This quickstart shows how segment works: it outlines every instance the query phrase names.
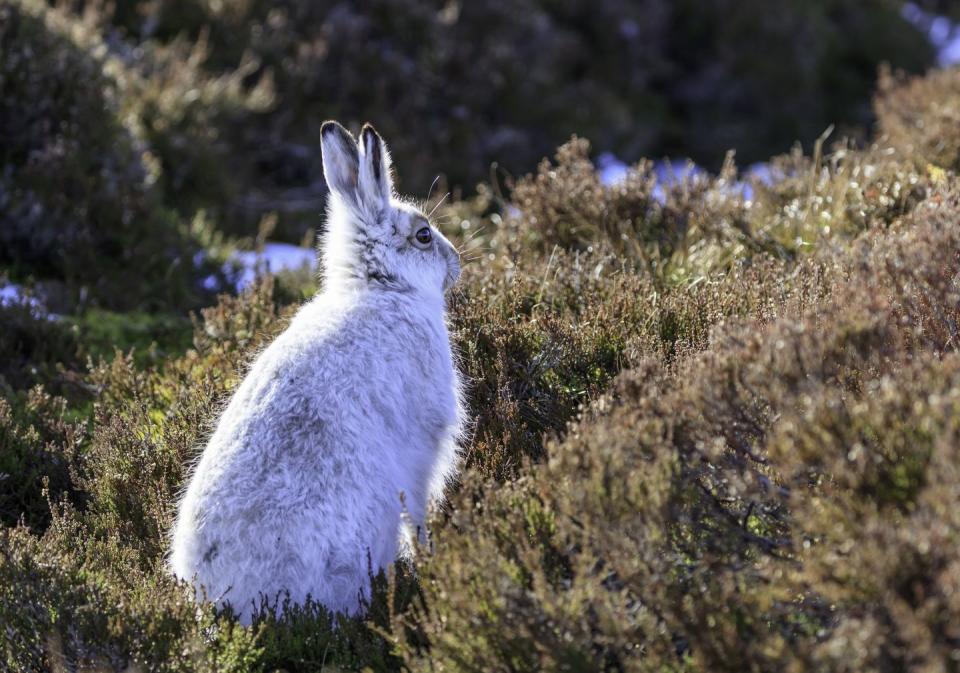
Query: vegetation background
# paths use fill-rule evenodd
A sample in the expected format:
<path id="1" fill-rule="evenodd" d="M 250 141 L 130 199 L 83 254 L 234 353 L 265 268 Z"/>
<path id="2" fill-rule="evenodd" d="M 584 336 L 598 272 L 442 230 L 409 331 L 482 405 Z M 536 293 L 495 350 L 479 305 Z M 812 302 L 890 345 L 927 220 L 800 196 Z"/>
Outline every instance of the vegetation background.
<path id="1" fill-rule="evenodd" d="M 371 0 L 355 3 L 320 0 L 0 0 L 0 668 L 15 671 L 308 671 L 344 669 L 466 671 L 960 671 L 960 79 L 960 70 L 932 70 L 938 53 L 915 18 L 957 11 L 953 3 L 882 0 L 591 0 Z M 375 123 L 391 145 L 403 191 L 423 198 L 470 263 L 449 307 L 474 421 L 463 473 L 416 563 L 380 576 L 366 618 L 329 615 L 321 606 L 266 606 L 252 628 L 207 605 L 195 606 L 162 567 L 176 495 L 211 423 L 252 356 L 318 286 L 309 264 L 269 274 L 255 252 L 280 242 L 313 246 L 325 198 L 317 130 L 326 118 Z"/>

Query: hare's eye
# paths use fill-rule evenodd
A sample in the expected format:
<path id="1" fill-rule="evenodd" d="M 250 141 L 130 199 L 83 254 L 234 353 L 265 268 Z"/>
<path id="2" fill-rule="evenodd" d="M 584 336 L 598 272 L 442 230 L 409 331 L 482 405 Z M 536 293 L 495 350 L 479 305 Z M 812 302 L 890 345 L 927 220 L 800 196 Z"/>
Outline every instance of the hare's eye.
<path id="1" fill-rule="evenodd" d="M 430 243 L 432 239 L 432 233 L 429 227 L 422 227 L 416 232 L 415 237 L 418 243 L 425 245 Z"/>

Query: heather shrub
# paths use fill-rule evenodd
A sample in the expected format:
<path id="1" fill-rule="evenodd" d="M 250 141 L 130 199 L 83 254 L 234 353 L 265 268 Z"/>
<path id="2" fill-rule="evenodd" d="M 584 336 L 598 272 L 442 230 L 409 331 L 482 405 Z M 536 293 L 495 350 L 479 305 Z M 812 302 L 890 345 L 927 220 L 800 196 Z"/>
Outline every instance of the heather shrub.
<path id="1" fill-rule="evenodd" d="M 351 669 L 373 666 L 377 670 L 397 670 L 399 662 L 390 652 L 390 646 L 363 621 L 332 614 L 314 603 L 291 607 L 279 617 L 275 606 L 265 607 L 250 628 L 240 626 L 229 610 L 215 612 L 211 604 L 188 601 L 189 591 L 160 569 L 143 569 L 134 553 L 113 539 L 91 538 L 75 511 L 59 511 L 51 528 L 39 539 L 21 528 L 8 528 L 0 532 L 0 617 L 7 628 L 0 636 L 0 655 L 5 666 L 14 671 L 60 670 L 60 666 L 107 671 L 137 669 L 167 672 L 195 672 L 299 670 L 312 671 L 333 665 Z M 369 622 L 385 629 L 388 623 L 387 583 L 383 576 L 374 579 L 376 600 L 369 608 Z M 408 579 L 406 586 L 396 583 L 396 598 L 401 601 L 411 590 Z"/>
<path id="2" fill-rule="evenodd" d="M 116 543 L 86 540 L 80 527 L 65 522 L 39 540 L 20 529 L 5 529 L 0 535 L 0 615 L 7 627 L 1 649 L 5 666 L 18 671 L 70 670 L 121 670 L 128 667 L 162 671 L 248 671 L 256 663 L 260 651 L 255 644 L 255 634 L 213 614 L 208 607 L 197 608 L 169 577 L 161 574 L 147 575 L 124 562 L 127 555 Z"/>
<path id="3" fill-rule="evenodd" d="M 589 142 L 576 137 L 558 149 L 555 164 L 547 160 L 542 161 L 536 174 L 526 176 L 517 182 L 512 192 L 513 216 L 508 217 L 506 232 L 516 238 L 516 245 L 532 245 L 548 250 L 554 245 L 566 248 L 586 248 L 608 238 L 615 248 L 646 268 L 654 277 L 665 277 L 672 258 L 687 251 L 693 243 L 703 246 L 715 241 L 732 250 L 749 246 L 755 251 L 758 243 L 752 240 L 746 224 L 748 209 L 734 184 L 736 170 L 730 158 L 718 178 L 692 174 L 672 184 L 660 184 L 651 162 L 640 162 L 629 171 L 623 180 L 611 186 L 605 186 L 589 156 Z"/>
<path id="4" fill-rule="evenodd" d="M 822 281 L 813 275 L 787 286 L 780 283 L 788 268 L 781 262 L 759 259 L 701 283 L 662 288 L 650 274 L 634 272 L 601 241 L 596 250 L 579 252 L 554 251 L 547 259 L 530 257 L 513 260 L 506 253 L 467 268 L 461 289 L 451 300 L 454 337 L 467 383 L 468 403 L 474 423 L 466 455 L 466 464 L 500 480 L 516 475 L 524 460 L 542 458 L 543 436 L 561 432 L 583 405 L 601 393 L 618 372 L 650 358 L 667 361 L 705 346 L 710 328 L 725 320 L 748 316 L 763 320 L 775 314 L 784 301 L 811 301 L 823 292 Z"/>
<path id="5" fill-rule="evenodd" d="M 0 214 L 0 263 L 14 280 L 36 281 L 53 310 L 70 313 L 90 305 L 123 310 L 180 310 L 208 303 L 212 298 L 199 281 L 205 277 L 222 278 L 221 264 L 226 243 L 213 229 L 244 184 L 244 173 L 225 137 L 225 129 L 272 104 L 269 75 L 250 83 L 250 66 L 212 77 L 200 69 L 206 54 L 202 42 L 188 46 L 180 40 L 164 47 L 136 49 L 101 31 L 103 19 L 93 8 L 80 17 L 32 0 L 4 0 L 0 38 L 4 69 L 0 81 L 0 122 L 6 130 L 0 145 L 0 165 L 4 166 Z"/>
<path id="6" fill-rule="evenodd" d="M 51 395 L 38 386 L 21 395 L 0 399 L 0 521 L 6 526 L 22 525 L 39 530 L 45 529 L 50 517 L 48 498 L 58 500 L 67 494 L 82 499 L 73 480 L 80 459 L 79 448 L 85 437 L 86 428 L 84 423 L 71 421 L 67 412 L 66 400 Z"/>
<path id="7" fill-rule="evenodd" d="M 85 515 L 91 530 L 117 540 L 136 551 L 145 567 L 156 567 L 163 554 L 174 511 L 176 497 L 187 470 L 202 447 L 204 435 L 227 394 L 240 382 L 246 363 L 264 339 L 276 333 L 284 325 L 272 300 L 273 284 L 268 281 L 258 285 L 239 298 L 225 297 L 218 306 L 203 311 L 203 323 L 195 329 L 194 348 L 165 366 L 144 370 L 137 368 L 132 355 L 119 353 L 110 361 L 102 361 L 90 372 L 90 381 L 99 391 L 94 421 L 95 430 L 84 453 L 84 463 L 77 477 L 81 487 L 90 496 Z"/>
<path id="8" fill-rule="evenodd" d="M 942 177 L 904 162 L 882 137 L 862 150 L 855 150 L 849 142 L 841 141 L 828 150 L 824 147 L 825 136 L 816 143 L 813 155 L 808 157 L 797 150 L 771 160 L 771 169 L 776 181 L 773 185 L 755 183 L 756 196 L 751 202 L 749 228 L 755 237 L 764 240 L 782 255 L 797 257 L 826 246 L 848 243 L 869 229 L 887 227 L 907 215 L 930 194 Z"/>
<path id="9" fill-rule="evenodd" d="M 956 665 L 958 607 L 954 598 L 960 578 L 955 551 L 960 528 L 953 502 L 957 487 L 958 399 L 960 392 L 960 363 L 954 351 L 941 358 L 925 354 L 899 371 L 869 382 L 862 397 L 851 400 L 830 391 L 790 423 L 783 423 L 772 445 L 786 467 L 785 474 L 796 494 L 791 496 L 796 526 L 794 537 L 798 548 L 804 549 L 801 581 L 811 584 L 842 616 L 835 628 L 810 651 L 811 666 L 821 670 L 949 670 Z"/>
<path id="10" fill-rule="evenodd" d="M 949 405 L 953 382 L 940 357 L 953 359 L 960 295 L 955 269 L 960 240 L 955 226 L 957 198 L 937 199 L 887 236 L 869 232 L 851 250 L 804 263 L 795 273 L 828 276 L 830 291 L 817 302 L 787 301 L 776 319 L 728 326 L 715 333 L 706 349 L 668 365 L 651 358 L 623 376 L 611 395 L 600 399 L 564 439 L 548 443 L 548 460 L 507 488 L 469 478 L 446 525 L 436 530 L 430 552 L 418 566 L 425 600 L 395 622 L 429 642 L 429 650 L 404 649 L 410 667 L 529 670 L 555 669 L 764 670 L 787 665 L 795 669 L 900 670 L 909 661 L 947 664 L 951 655 L 952 546 L 927 563 L 933 538 L 898 523 L 929 490 L 930 506 L 915 511 L 938 543 L 955 537 L 952 509 L 942 499 L 953 468 L 933 474 L 949 461 L 956 431 Z M 882 543 L 898 544 L 903 554 L 886 555 Z"/>
<path id="11" fill-rule="evenodd" d="M 623 259 L 666 285 L 684 282 L 729 269 L 744 260 L 770 257 L 790 261 L 820 247 L 848 241 L 871 227 L 886 226 L 912 210 L 927 194 L 940 176 L 909 166 L 880 143 L 860 151 L 841 143 L 827 154 L 822 137 L 810 158 L 797 149 L 770 162 L 773 185 L 754 179 L 741 183 L 731 154 L 717 177 L 691 172 L 670 183 L 659 182 L 651 162 L 641 162 L 630 169 L 623 180 L 606 187 L 589 157 L 589 142 L 575 138 L 558 149 L 554 163 L 544 159 L 536 173 L 521 178 L 514 186 L 510 213 L 499 233 L 500 243 L 518 249 L 532 246 L 549 253 L 553 246 L 583 250 L 607 240 Z"/>
<path id="12" fill-rule="evenodd" d="M 281 290 L 269 279 L 237 298 L 225 297 L 195 321 L 192 348 L 172 357 L 120 353 L 95 365 L 85 382 L 97 395 L 89 432 L 73 453 L 51 449 L 51 456 L 69 455 L 68 469 L 43 468 L 54 487 L 46 494 L 34 478 L 23 482 L 36 511 L 34 545 L 26 556 L 9 555 L 8 573 L 30 573 L 29 594 L 8 593 L 6 611 L 18 611 L 16 601 L 29 600 L 65 618 L 52 626 L 28 610 L 35 632 L 55 634 L 29 646 L 123 666 L 131 660 L 170 670 L 200 670 L 227 651 L 241 670 L 271 665 L 306 671 L 322 662 L 395 670 L 401 654 L 409 667 L 458 661 L 475 668 L 569 666 L 589 669 L 648 661 L 669 667 L 762 668 L 833 623 L 818 591 L 771 580 L 794 554 L 791 504 L 764 443 L 774 419 L 791 411 L 801 394 L 793 388 L 808 370 L 826 388 L 842 377 L 816 369 L 816 355 L 805 355 L 800 365 L 769 360 L 780 340 L 820 353 L 793 333 L 793 321 L 844 320 L 822 339 L 872 347 L 852 325 L 875 310 L 877 324 L 901 324 L 867 301 L 851 316 L 827 310 L 888 262 L 870 243 L 913 231 L 891 215 L 892 224 L 870 218 L 862 242 L 846 251 L 856 226 L 838 236 L 820 237 L 809 255 L 769 254 L 759 247 L 686 276 L 666 276 L 631 259 L 615 236 L 598 227 L 592 247 L 523 245 L 522 231 L 509 221 L 468 243 L 484 263 L 470 264 L 450 304 L 453 332 L 469 383 L 468 402 L 475 423 L 465 451 L 468 468 L 455 507 L 438 520 L 429 554 L 413 576 L 400 566 L 395 585 L 379 577 L 369 620 L 376 628 L 308 605 L 280 617 L 269 608 L 251 632 L 235 627 L 228 614 L 193 619 L 180 589 L 165 577 L 162 561 L 178 490 L 217 410 L 242 375 L 245 362 L 285 324 L 283 302 L 299 299 L 310 279 L 288 275 Z M 919 274 L 954 249 L 942 239 L 910 257 L 889 254 Z M 450 209 L 452 219 L 484 216 L 462 203 Z M 17 419 L 15 439 L 29 456 L 26 426 Z M 29 563 L 72 569 L 65 576 L 35 571 Z M 838 361 L 847 346 L 819 355 L 826 363 Z M 698 244 L 693 233 L 669 258 Z M 849 370 L 871 372 L 871 365 L 857 360 Z M 49 497 L 55 504 L 52 516 L 39 508 Z M 938 195 L 917 213 L 935 212 Z M 15 647 L 28 649 L 19 626 Z M 115 605 L 85 613 L 82 605 Z M 585 407 L 586 420 L 567 428 Z M 144 598 L 123 602 L 128 592 Z M 594 174 L 584 166 L 578 180 Z M 741 639 L 757 642 L 744 651 Z"/>
<path id="13" fill-rule="evenodd" d="M 677 59 L 691 74 L 675 91 L 674 105 L 683 110 L 684 123 L 674 126 L 670 156 L 677 156 L 675 147 L 693 146 L 708 149 L 704 156 L 688 155 L 717 167 L 724 152 L 733 147 L 747 164 L 787 150 L 797 139 L 809 143 L 830 125 L 839 124 L 846 134 L 871 120 L 869 100 L 875 85 L 877 68 L 883 61 L 912 72 L 922 71 L 929 46 L 901 16 L 902 3 L 879 0 L 857 3 L 838 0 L 815 2 L 792 0 L 772 5 L 761 0 L 734 3 L 683 1 L 670 3 L 673 20 L 690 16 L 680 33 L 684 54 Z M 731 73 L 730 79 L 714 74 L 714 67 Z"/>
<path id="14" fill-rule="evenodd" d="M 890 135 L 862 148 L 820 140 L 809 157 L 798 150 L 771 161 L 776 184 L 753 183 L 747 192 L 730 156 L 721 173 L 658 186 L 644 161 L 618 185 L 601 185 L 585 141 L 573 140 L 505 197 L 495 184 L 439 210 L 441 225 L 465 250 L 464 278 L 449 298 L 451 330 L 468 384 L 467 403 L 473 424 L 464 446 L 465 469 L 411 567 L 402 563 L 377 578 L 367 617 L 347 618 L 310 603 L 296 608 L 272 596 L 251 628 L 202 601 L 198 607 L 163 568 L 177 493 L 219 410 L 259 349 L 282 329 L 293 307 L 316 290 L 317 280 L 304 270 L 268 277 L 188 319 L 172 312 L 96 310 L 54 321 L 26 305 L 3 307 L 0 432 L 0 662 L 9 670 L 308 671 L 324 669 L 429 670 L 884 671 L 957 669 L 957 439 L 960 207 L 955 173 L 906 151 Z M 195 3 L 154 3 L 140 17 L 158 41 L 132 60 L 119 88 L 136 86 L 146 64 L 186 49 L 150 21 L 155 8 L 196 7 Z M 191 70 L 170 74 L 172 96 L 184 81 L 215 88 L 219 38 L 212 29 Z M 207 249 L 226 246 L 200 215 L 188 232 Z M 192 138 L 211 102 L 195 111 L 168 112 Z M 228 77 L 231 103 L 224 108 L 245 115 L 240 83 Z M 97 15 L 70 31 L 113 30 Z M 205 4 L 197 25 L 205 25 L 216 7 Z M 130 22 L 132 4 L 117 9 Z"/>
<path id="15" fill-rule="evenodd" d="M 924 77 L 908 77 L 902 73 L 893 73 L 887 68 L 880 77 L 879 90 L 874 102 L 879 130 L 904 156 L 914 160 L 921 168 L 930 165 L 955 172 L 960 166 L 960 138 L 957 133 L 955 121 L 960 100 L 960 70 L 954 69 L 935 71 Z"/>
<path id="16" fill-rule="evenodd" d="M 90 432 L 67 471 L 67 488 L 45 495 L 35 482 L 23 482 L 39 504 L 50 498 L 56 505 L 51 526 L 48 515 L 38 523 L 37 534 L 47 527 L 41 543 L 6 570 L 26 574 L 29 562 L 76 568 L 64 576 L 31 575 L 29 601 L 66 616 L 52 628 L 44 621 L 33 622 L 37 633 L 55 632 L 36 646 L 43 652 L 54 646 L 79 657 L 122 663 L 137 659 L 150 666 L 204 670 L 203 662 L 231 644 L 195 640 L 206 622 L 188 622 L 180 590 L 163 577 L 162 560 L 177 493 L 219 407 L 242 376 L 245 361 L 285 323 L 277 298 L 290 295 L 267 280 L 239 297 L 226 297 L 196 320 L 192 348 L 174 359 L 138 358 L 132 352 L 101 361 L 89 373 L 88 384 L 97 394 Z M 794 290 L 759 281 L 780 268 L 774 263 L 742 268 L 736 278 L 753 278 L 751 293 L 729 293 L 724 283 L 701 286 L 692 299 L 679 292 L 656 299 L 649 278 L 618 268 L 616 256 L 600 250 L 590 253 L 556 253 L 545 271 L 535 258 L 512 261 L 508 254 L 496 255 L 492 263 L 468 267 L 461 292 L 450 302 L 455 332 L 466 371 L 471 376 L 470 405 L 477 418 L 466 461 L 478 471 L 503 481 L 517 475 L 526 461 L 541 459 L 543 434 L 560 433 L 585 402 L 602 391 L 617 371 L 645 356 L 669 357 L 704 345 L 708 326 L 730 315 L 766 315 Z M 258 631 L 243 637 L 237 647 L 256 649 L 244 660 L 307 671 L 324 659 L 344 665 L 397 668 L 391 645 L 362 621 L 341 619 L 335 631 L 331 615 L 309 604 L 280 619 L 268 610 Z M 393 588 L 380 579 L 369 618 L 384 632 L 393 614 L 406 610 L 419 591 L 413 577 L 401 567 Z M 105 621 L 84 622 L 76 610 L 113 601 L 119 606 L 103 611 Z M 188 664 L 180 653 L 211 647 Z M 234 626 L 224 626 L 223 638 L 242 638 Z M 119 600 L 129 591 L 144 597 L 132 603 Z M 106 598 L 97 598 L 98 582 L 108 583 Z M 28 599 L 17 593 L 5 609 L 17 610 L 15 601 Z M 100 574 L 101 562 L 122 579 Z"/>
<path id="17" fill-rule="evenodd" d="M 254 78 L 257 62 L 243 59 L 235 69 L 211 75 L 203 67 L 210 54 L 209 43 L 202 37 L 195 42 L 176 40 L 167 45 L 152 44 L 135 52 L 135 58 L 126 53 L 116 55 L 112 64 L 123 89 L 122 110 L 127 117 L 135 120 L 137 135 L 149 150 L 155 163 L 156 185 L 165 203 L 186 218 L 192 218 L 197 211 L 202 211 L 205 218 L 222 229 L 237 214 L 235 204 L 250 190 L 255 165 L 235 137 L 275 104 L 270 70 Z"/>

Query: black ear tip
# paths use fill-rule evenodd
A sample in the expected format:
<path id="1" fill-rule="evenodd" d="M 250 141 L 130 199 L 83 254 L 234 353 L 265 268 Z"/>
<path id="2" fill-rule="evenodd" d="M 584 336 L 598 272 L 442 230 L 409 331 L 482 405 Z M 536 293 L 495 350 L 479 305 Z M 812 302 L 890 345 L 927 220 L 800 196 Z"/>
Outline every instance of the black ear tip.
<path id="1" fill-rule="evenodd" d="M 352 141 L 353 137 L 347 129 L 338 122 L 334 120 L 326 120 L 321 127 L 321 137 L 325 138 L 332 135 L 336 135 L 343 139 L 348 139 Z"/>
<path id="2" fill-rule="evenodd" d="M 371 123 L 368 122 L 363 125 L 361 132 L 361 137 L 365 140 L 369 139 L 373 141 L 378 141 L 382 139 L 379 134 Z"/>

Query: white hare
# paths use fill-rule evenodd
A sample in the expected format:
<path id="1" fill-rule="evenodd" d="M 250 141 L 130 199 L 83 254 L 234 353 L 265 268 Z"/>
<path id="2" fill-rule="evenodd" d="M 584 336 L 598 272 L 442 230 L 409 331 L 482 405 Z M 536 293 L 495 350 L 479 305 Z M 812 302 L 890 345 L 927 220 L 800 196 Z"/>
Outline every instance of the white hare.
<path id="1" fill-rule="evenodd" d="M 323 168 L 330 193 L 323 251 L 324 289 L 298 312 L 287 329 L 259 356 L 224 411 L 194 471 L 176 516 L 169 562 L 175 575 L 205 588 L 208 598 L 231 604 L 246 622 L 263 594 L 272 601 L 285 591 L 298 604 L 309 596 L 333 610 L 357 612 L 361 595 L 369 596 L 369 569 L 387 568 L 395 560 L 410 529 L 422 524 L 430 502 L 439 498 L 458 461 L 457 441 L 463 420 L 458 380 L 445 321 L 444 291 L 457 280 L 460 270 L 457 252 L 418 209 L 393 196 L 389 153 L 377 132 L 366 124 L 358 142 L 337 122 L 325 122 L 321 131 Z"/>

